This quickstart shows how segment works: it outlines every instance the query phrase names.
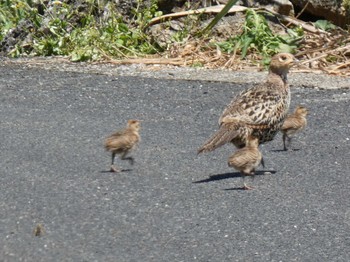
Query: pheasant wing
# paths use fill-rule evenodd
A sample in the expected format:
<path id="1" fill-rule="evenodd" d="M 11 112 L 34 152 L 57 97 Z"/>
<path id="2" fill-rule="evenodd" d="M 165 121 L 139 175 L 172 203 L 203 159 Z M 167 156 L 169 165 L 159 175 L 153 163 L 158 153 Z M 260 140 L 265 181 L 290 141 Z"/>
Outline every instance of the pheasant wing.
<path id="1" fill-rule="evenodd" d="M 269 88 L 266 88 L 266 82 L 263 90 L 261 85 L 255 87 L 243 92 L 233 100 L 231 102 L 224 111 L 221 116 L 219 120 L 220 125 L 222 123 L 224 118 L 229 116 L 240 119 L 241 122 L 252 125 L 267 125 L 274 121 L 274 117 L 280 114 L 280 110 L 282 98 L 282 94 L 276 90 L 273 90 Z"/>

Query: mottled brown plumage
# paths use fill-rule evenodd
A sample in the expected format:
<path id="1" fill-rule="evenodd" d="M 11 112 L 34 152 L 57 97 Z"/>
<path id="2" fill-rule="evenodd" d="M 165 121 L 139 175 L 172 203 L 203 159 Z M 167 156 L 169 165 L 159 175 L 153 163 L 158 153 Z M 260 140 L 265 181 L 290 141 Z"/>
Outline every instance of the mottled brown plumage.
<path id="1" fill-rule="evenodd" d="M 134 160 L 132 157 L 126 157 L 135 146 L 140 140 L 139 130 L 140 128 L 140 122 L 137 120 L 128 120 L 127 126 L 125 129 L 118 131 L 107 137 L 104 143 L 104 146 L 106 150 L 112 153 L 111 172 L 119 172 L 118 168 L 114 164 L 115 155 L 120 154 L 122 160 L 128 160 L 133 166 Z"/>
<path id="2" fill-rule="evenodd" d="M 292 136 L 296 133 L 302 130 L 306 127 L 307 123 L 307 121 L 306 117 L 308 113 L 307 109 L 306 108 L 302 106 L 298 106 L 295 110 L 293 114 L 288 115 L 283 124 L 281 128 L 281 132 L 283 133 L 283 138 L 282 136 L 283 141 L 284 151 L 288 150 L 286 144 L 286 138 L 288 143 L 290 146 L 291 140 L 291 136 Z"/>
<path id="3" fill-rule="evenodd" d="M 259 138 L 249 136 L 247 140 L 246 146 L 242 148 L 237 150 L 234 154 L 229 157 L 228 162 L 228 166 L 232 167 L 241 172 L 243 180 L 243 189 L 252 189 L 251 186 L 246 185 L 245 180 L 246 177 L 249 176 L 252 178 L 254 178 L 255 167 L 256 169 L 261 162 L 264 166 L 262 155 L 258 148 L 259 144 Z"/>
<path id="4" fill-rule="evenodd" d="M 220 129 L 198 150 L 198 153 L 207 152 L 211 151 L 231 141 L 236 147 L 241 148 L 245 146 L 247 137 L 251 135 L 258 138 L 260 143 L 264 143 L 272 140 L 276 134 L 280 129 L 289 109 L 290 101 L 290 93 L 289 86 L 287 82 L 287 75 L 288 71 L 295 61 L 294 55 L 285 53 L 281 53 L 272 57 L 268 75 L 266 81 L 242 92 L 232 100 L 223 112 L 219 120 Z"/>
<path id="5" fill-rule="evenodd" d="M 33 231 L 33 235 L 39 237 L 44 235 L 45 231 L 43 226 L 41 225 L 43 224 L 37 224 Z"/>

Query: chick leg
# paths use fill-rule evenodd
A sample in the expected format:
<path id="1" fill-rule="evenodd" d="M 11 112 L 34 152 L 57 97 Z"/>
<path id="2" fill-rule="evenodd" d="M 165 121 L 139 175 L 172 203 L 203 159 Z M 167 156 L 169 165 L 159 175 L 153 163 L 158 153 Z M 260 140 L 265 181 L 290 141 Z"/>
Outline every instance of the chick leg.
<path id="1" fill-rule="evenodd" d="M 265 168 L 265 164 L 263 156 L 261 160 L 261 166 L 262 164 L 263 168 Z"/>
<path id="2" fill-rule="evenodd" d="M 283 148 L 284 146 L 283 150 L 286 151 L 288 150 L 286 146 L 286 141 L 287 135 L 285 134 L 283 134 Z"/>
<path id="3" fill-rule="evenodd" d="M 250 185 L 249 187 L 246 183 L 246 178 L 247 176 L 251 178 L 252 182 L 251 180 L 252 183 L 254 179 L 254 175 L 242 173 L 243 183 L 243 189 L 246 190 L 251 190 L 255 188 L 251 186 Z"/>
<path id="4" fill-rule="evenodd" d="M 112 152 L 112 156 L 111 163 L 110 172 L 117 172 L 121 171 L 114 165 L 114 162 L 116 154 L 115 152 Z"/>
<path id="5" fill-rule="evenodd" d="M 288 149 L 291 145 L 292 137 L 287 136 L 287 141 Z"/>
<path id="6" fill-rule="evenodd" d="M 134 165 L 134 158 L 132 157 L 126 157 L 129 152 L 127 151 L 125 152 L 121 155 L 121 159 L 124 160 L 128 160 L 131 165 Z"/>

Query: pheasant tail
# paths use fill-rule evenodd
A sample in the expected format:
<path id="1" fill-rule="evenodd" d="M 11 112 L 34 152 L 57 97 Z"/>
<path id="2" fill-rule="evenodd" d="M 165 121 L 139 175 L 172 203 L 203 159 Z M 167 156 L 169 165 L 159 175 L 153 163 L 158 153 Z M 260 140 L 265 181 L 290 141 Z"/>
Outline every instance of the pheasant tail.
<path id="1" fill-rule="evenodd" d="M 111 150 L 113 148 L 112 144 L 114 141 L 113 137 L 108 137 L 104 142 L 104 147 L 106 150 L 107 151 Z"/>
<path id="2" fill-rule="evenodd" d="M 197 154 L 208 152 L 212 151 L 221 146 L 231 141 L 237 136 L 239 135 L 239 133 L 237 129 L 232 128 L 232 125 L 228 124 L 223 124 L 217 132 L 200 148 L 198 149 Z"/>

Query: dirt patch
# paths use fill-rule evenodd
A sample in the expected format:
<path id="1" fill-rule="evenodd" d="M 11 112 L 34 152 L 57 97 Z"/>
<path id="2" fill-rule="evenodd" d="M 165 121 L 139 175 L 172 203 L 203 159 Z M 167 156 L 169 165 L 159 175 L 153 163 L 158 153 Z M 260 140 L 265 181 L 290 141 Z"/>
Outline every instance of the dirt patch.
<path id="1" fill-rule="evenodd" d="M 113 76 L 130 76 L 161 79 L 186 80 L 190 81 L 194 80 L 216 82 L 226 82 L 242 84 L 244 83 L 253 84 L 261 82 L 266 76 L 266 71 L 262 71 L 252 67 L 246 70 L 236 70 L 220 68 L 212 69 L 187 67 L 161 64 L 153 64 L 147 65 L 142 63 L 125 65 L 106 62 L 91 63 L 83 62 L 80 63 L 70 62 L 67 58 L 59 57 L 53 58 L 32 58 L 10 59 L 5 59 L 1 62 L 1 66 L 8 67 L 35 68 L 39 68 L 50 71 L 65 71 L 81 73 L 88 73 L 101 74 Z M 299 88 L 328 89 L 350 89 L 350 85 L 348 77 L 329 75 L 322 72 L 302 73 L 294 67 L 289 75 L 289 82 L 293 88 Z"/>

